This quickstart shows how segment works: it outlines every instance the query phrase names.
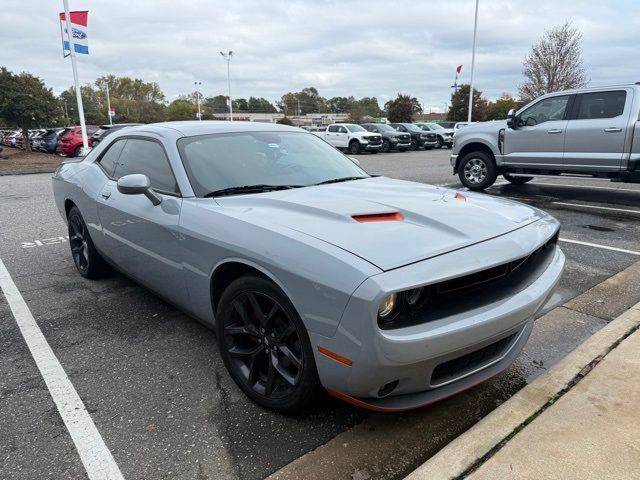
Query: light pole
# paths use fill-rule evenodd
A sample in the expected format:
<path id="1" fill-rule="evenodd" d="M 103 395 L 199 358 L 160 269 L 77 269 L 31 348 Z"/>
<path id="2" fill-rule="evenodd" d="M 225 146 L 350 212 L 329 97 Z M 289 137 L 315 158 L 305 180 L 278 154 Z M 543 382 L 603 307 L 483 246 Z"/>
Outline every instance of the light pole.
<path id="1" fill-rule="evenodd" d="M 233 51 L 228 51 L 228 54 L 221 51 L 220 53 L 227 63 L 228 88 L 229 108 L 229 117 L 230 121 L 233 121 L 232 99 L 231 95 L 230 80 L 230 62 L 233 55 Z"/>
<path id="2" fill-rule="evenodd" d="M 473 80 L 475 60 L 476 41 L 477 33 L 478 9 L 479 4 L 479 0 L 476 0 L 475 12 L 474 29 L 473 41 L 472 54 L 472 61 L 470 79 L 469 105 L 468 112 L 468 122 L 471 122 L 472 115 L 473 95 Z"/>
<path id="3" fill-rule="evenodd" d="M 106 84 L 106 92 L 107 102 L 108 112 L 109 124 L 112 125 L 113 125 L 112 120 L 111 108 L 110 103 L 110 99 L 109 86 L 107 81 Z"/>
<path id="4" fill-rule="evenodd" d="M 201 86 L 202 82 L 195 81 L 197 82 L 194 82 L 196 92 L 197 108 L 197 116 L 199 121 L 201 121 L 201 116 L 200 98 L 199 87 Z"/>

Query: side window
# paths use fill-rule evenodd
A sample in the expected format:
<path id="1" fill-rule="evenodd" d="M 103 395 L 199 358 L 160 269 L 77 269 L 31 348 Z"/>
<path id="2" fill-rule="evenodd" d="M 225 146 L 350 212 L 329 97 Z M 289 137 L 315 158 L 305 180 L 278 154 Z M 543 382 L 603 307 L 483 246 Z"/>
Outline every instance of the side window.
<path id="1" fill-rule="evenodd" d="M 398 128 L 399 131 L 403 132 L 407 132 L 408 130 L 403 125 L 399 125 Z"/>
<path id="2" fill-rule="evenodd" d="M 618 91 L 614 91 L 587 93 L 581 95 L 578 113 L 576 119 L 580 120 L 585 119 L 590 119 L 611 118 L 619 116 L 623 114 L 626 98 L 626 91 L 622 90 Z"/>
<path id="3" fill-rule="evenodd" d="M 568 95 L 564 95 L 562 96 L 552 97 L 540 101 L 523 111 L 519 116 L 520 120 L 519 124 L 522 126 L 534 126 L 548 121 L 563 120 L 570 96 Z"/>
<path id="4" fill-rule="evenodd" d="M 157 190 L 172 193 L 177 193 L 178 189 L 175 178 L 163 149 L 157 142 L 148 140 L 129 138 L 122 150 L 116 168 L 114 176 L 117 179 L 130 174 L 145 174 L 150 180 L 151 186 Z"/>
<path id="5" fill-rule="evenodd" d="M 111 145 L 98 161 L 109 177 L 113 177 L 116 165 L 121 153 L 124 146 L 127 141 L 126 139 L 118 140 Z"/>
<path id="6" fill-rule="evenodd" d="M 328 129 L 328 131 L 334 133 L 338 132 L 340 127 L 336 126 L 330 126 Z"/>

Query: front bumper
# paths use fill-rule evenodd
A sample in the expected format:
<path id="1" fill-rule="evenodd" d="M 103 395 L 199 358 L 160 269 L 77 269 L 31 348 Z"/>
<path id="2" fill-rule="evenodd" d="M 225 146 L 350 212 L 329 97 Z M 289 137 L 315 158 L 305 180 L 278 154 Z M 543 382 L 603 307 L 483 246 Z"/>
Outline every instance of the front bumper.
<path id="1" fill-rule="evenodd" d="M 382 143 L 376 144 L 372 144 L 368 143 L 363 145 L 363 150 L 368 151 L 377 151 L 381 149 L 382 147 Z"/>
<path id="2" fill-rule="evenodd" d="M 329 338 L 311 334 L 313 346 L 321 346 L 353 360 L 350 367 L 315 351 L 316 361 L 321 381 L 330 393 L 360 406 L 381 410 L 401 410 L 415 408 L 455 394 L 487 379 L 508 367 L 520 353 L 531 332 L 534 317 L 550 296 L 562 273 L 565 257 L 557 246 L 551 260 L 526 288 L 501 300 L 457 314 L 424 323 L 392 330 L 381 330 L 377 324 L 377 306 L 388 293 L 437 282 L 484 269 L 525 256 L 535 250 L 556 232 L 559 223 L 549 217 L 503 236 L 445 255 L 370 277 L 353 294 L 334 337 Z M 435 375 L 436 369 L 473 352 L 495 350 L 493 355 L 472 366 L 471 370 L 457 372 L 445 380 Z M 381 388 L 397 380 L 397 386 L 386 396 L 380 394 Z M 498 352 L 493 345 L 501 345 Z M 487 258 L 494 260 L 487 265 Z"/>

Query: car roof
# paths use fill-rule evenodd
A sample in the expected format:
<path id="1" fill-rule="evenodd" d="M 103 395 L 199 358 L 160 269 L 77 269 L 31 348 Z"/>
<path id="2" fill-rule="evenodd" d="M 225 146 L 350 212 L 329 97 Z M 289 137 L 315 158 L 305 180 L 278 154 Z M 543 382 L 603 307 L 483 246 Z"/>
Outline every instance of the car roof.
<path id="1" fill-rule="evenodd" d="M 157 123 L 138 126 L 132 126 L 126 129 L 127 135 L 131 135 L 137 133 L 154 133 L 162 135 L 170 131 L 177 132 L 185 136 L 191 136 L 211 134 L 231 133 L 257 131 L 290 132 L 305 132 L 301 128 L 286 125 L 258 122 L 234 121 L 202 121 L 194 120 L 192 121 L 178 121 Z"/>

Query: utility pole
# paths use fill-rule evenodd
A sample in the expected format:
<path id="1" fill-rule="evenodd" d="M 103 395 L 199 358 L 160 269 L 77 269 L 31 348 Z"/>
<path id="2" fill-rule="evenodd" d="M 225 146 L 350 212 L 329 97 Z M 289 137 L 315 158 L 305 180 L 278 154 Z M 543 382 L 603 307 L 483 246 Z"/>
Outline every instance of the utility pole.
<path id="1" fill-rule="evenodd" d="M 202 119 L 200 98 L 199 87 L 203 83 L 201 82 L 195 81 L 197 82 L 194 82 L 196 92 L 197 110 L 197 116 L 199 121 L 203 120 Z"/>
<path id="2" fill-rule="evenodd" d="M 230 62 L 233 55 L 233 51 L 228 51 L 228 54 L 221 51 L 220 53 L 226 61 L 227 63 L 228 90 L 229 106 L 229 120 L 233 122 L 233 114 L 232 101 L 230 83 Z"/>
<path id="3" fill-rule="evenodd" d="M 113 125 L 112 121 L 111 108 L 110 103 L 110 99 L 109 86 L 107 81 L 106 84 L 106 91 L 107 101 L 108 111 L 109 125 L 111 126 Z"/>
<path id="4" fill-rule="evenodd" d="M 80 87 L 77 66 L 75 47 L 75 43 L 73 38 L 68 0 L 63 0 L 63 3 L 65 15 L 65 20 L 67 31 L 72 68 L 79 116 L 83 146 L 83 150 L 82 154 L 86 155 L 88 148 L 88 140 L 84 113 L 83 104 Z"/>
<path id="5" fill-rule="evenodd" d="M 469 103 L 468 114 L 468 122 L 471 122 L 472 115 L 473 97 L 473 81 L 475 61 L 476 40 L 477 36 L 477 28 L 478 14 L 479 0 L 476 0 L 475 12 L 474 29 L 473 41 L 472 54 L 472 61 L 470 79 Z"/>

